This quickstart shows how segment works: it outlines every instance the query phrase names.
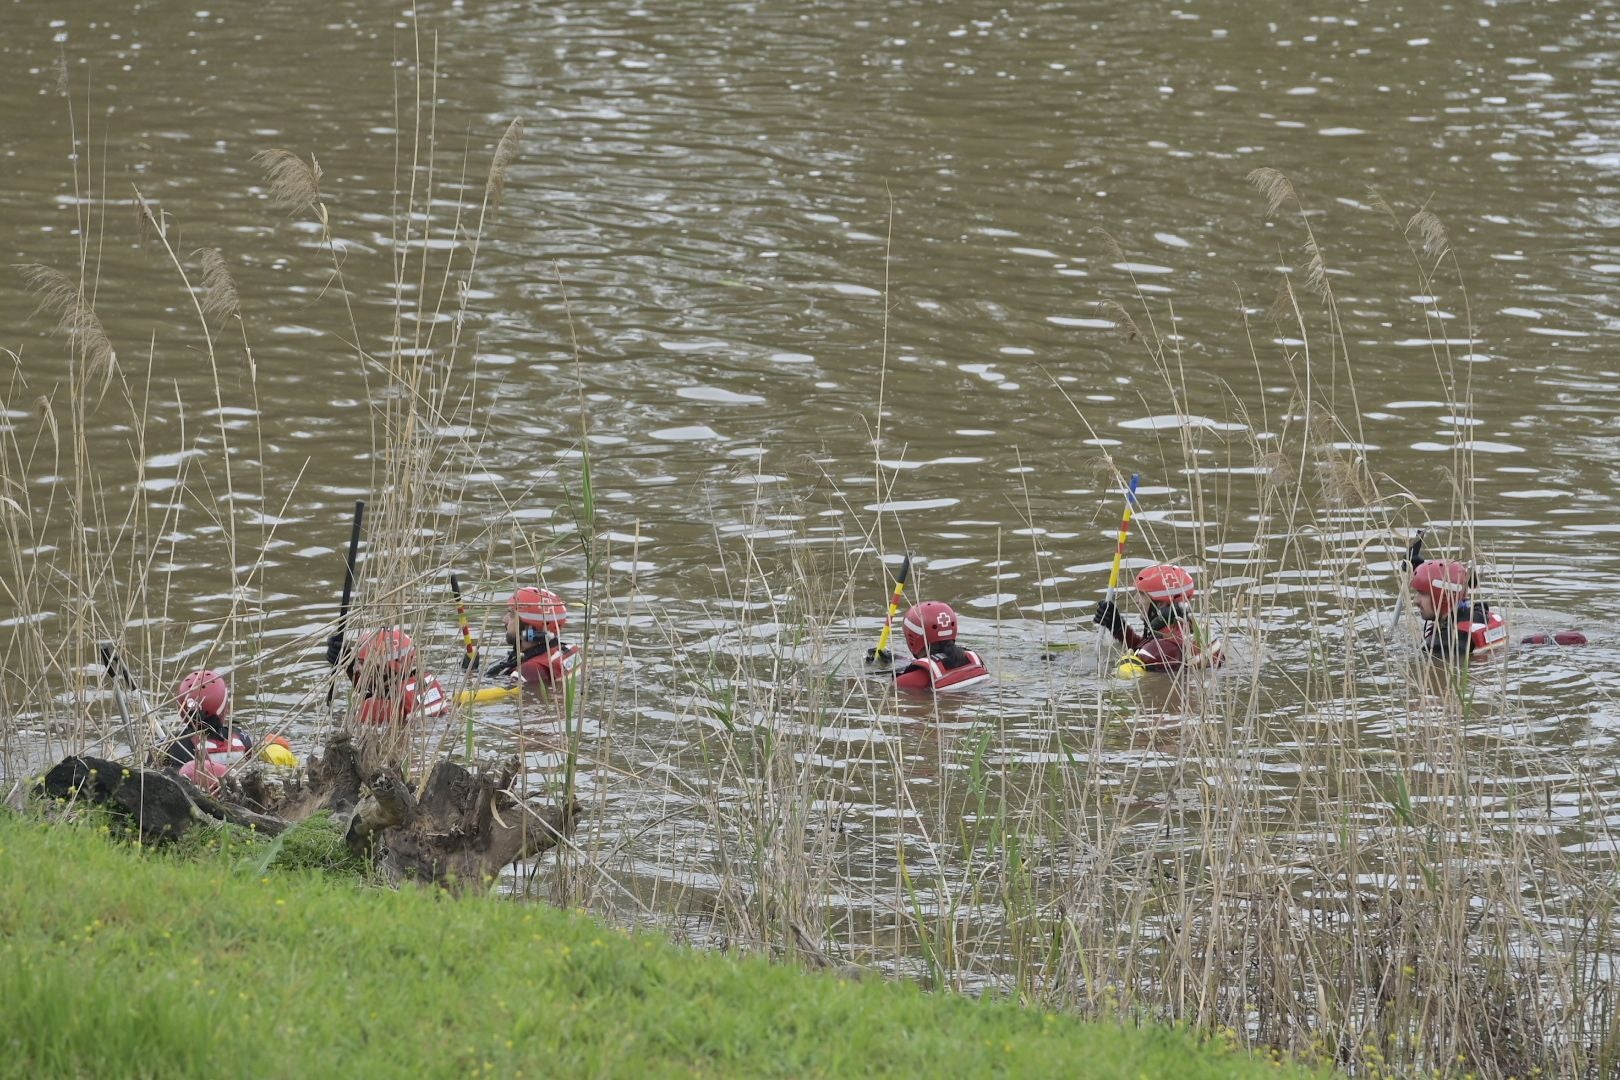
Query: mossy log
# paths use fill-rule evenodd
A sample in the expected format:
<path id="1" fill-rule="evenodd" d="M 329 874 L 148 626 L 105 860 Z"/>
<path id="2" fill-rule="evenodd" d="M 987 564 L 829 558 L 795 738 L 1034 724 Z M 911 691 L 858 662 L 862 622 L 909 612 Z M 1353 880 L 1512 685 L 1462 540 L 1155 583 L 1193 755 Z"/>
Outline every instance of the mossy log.
<path id="1" fill-rule="evenodd" d="M 196 823 L 215 824 L 224 822 L 254 829 L 273 837 L 288 828 L 291 822 L 206 793 L 175 772 L 128 766 L 92 756 L 69 756 L 52 768 L 43 778 L 35 792 L 50 799 L 81 799 L 110 809 L 130 819 L 147 843 L 176 839 Z"/>
<path id="2" fill-rule="evenodd" d="M 571 834 L 581 812 L 577 801 L 565 806 L 518 799 L 510 790 L 519 765 L 513 759 L 475 773 L 447 759 L 436 763 L 419 795 L 396 765 L 378 761 L 346 734 L 339 734 L 295 776 L 276 790 L 256 768 L 225 778 L 218 793 L 207 794 L 172 770 L 126 766 L 100 758 L 77 756 L 66 758 L 46 774 L 35 793 L 53 799 L 79 799 L 108 808 L 132 821 L 147 842 L 172 841 L 196 824 L 232 823 L 272 836 L 318 812 L 327 811 L 346 826 L 346 840 L 351 849 L 370 856 L 381 875 L 390 882 L 413 881 L 456 889 L 482 886 L 515 861 L 544 853 Z"/>

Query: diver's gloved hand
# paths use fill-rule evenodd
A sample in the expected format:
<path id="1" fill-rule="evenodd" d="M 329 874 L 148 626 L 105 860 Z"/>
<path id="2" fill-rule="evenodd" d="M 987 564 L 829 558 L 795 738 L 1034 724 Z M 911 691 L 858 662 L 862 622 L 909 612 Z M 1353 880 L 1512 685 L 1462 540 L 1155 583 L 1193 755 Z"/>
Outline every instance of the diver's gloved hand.
<path id="1" fill-rule="evenodd" d="M 1415 536 L 1408 548 L 1406 557 L 1403 563 L 1404 568 L 1409 572 L 1413 571 L 1426 561 L 1422 556 L 1424 533 L 1420 530 Z"/>
<path id="2" fill-rule="evenodd" d="M 511 674 L 517 667 L 517 658 L 515 650 L 503 660 L 491 666 L 485 673 L 486 678 L 496 678 Z"/>
<path id="3" fill-rule="evenodd" d="M 334 634 L 327 639 L 326 648 L 326 659 L 329 665 L 336 666 L 340 660 L 343 644 L 343 638 L 341 634 Z"/>
<path id="4" fill-rule="evenodd" d="M 1123 636 L 1125 625 L 1116 605 L 1112 601 L 1104 599 L 1098 602 L 1093 618 L 1095 623 L 1109 631 L 1116 639 Z"/>

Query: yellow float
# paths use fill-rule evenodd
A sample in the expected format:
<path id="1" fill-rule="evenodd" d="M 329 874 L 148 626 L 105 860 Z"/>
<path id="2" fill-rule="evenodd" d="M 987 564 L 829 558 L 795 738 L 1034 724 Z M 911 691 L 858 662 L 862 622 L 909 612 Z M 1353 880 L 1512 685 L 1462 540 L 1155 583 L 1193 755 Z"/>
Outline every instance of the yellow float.
<path id="1" fill-rule="evenodd" d="M 259 750 L 259 758 L 271 766 L 289 768 L 296 768 L 299 764 L 299 760 L 290 748 L 285 739 L 280 736 L 270 736 Z"/>
<path id="2" fill-rule="evenodd" d="M 484 704 L 502 701 L 520 696 L 523 690 L 522 683 L 511 687 L 495 686 L 458 691 L 455 696 L 455 700 L 458 705 Z"/>

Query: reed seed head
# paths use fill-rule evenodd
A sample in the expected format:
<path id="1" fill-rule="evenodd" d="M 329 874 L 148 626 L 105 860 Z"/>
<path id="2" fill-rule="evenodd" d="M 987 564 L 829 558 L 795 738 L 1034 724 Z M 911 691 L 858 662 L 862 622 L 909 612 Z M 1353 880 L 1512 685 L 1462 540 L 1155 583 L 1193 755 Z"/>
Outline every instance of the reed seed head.
<path id="1" fill-rule="evenodd" d="M 256 153 L 252 159 L 264 168 L 272 202 L 291 213 L 298 213 L 308 209 L 324 219 L 320 206 L 320 193 L 319 182 L 322 172 L 313 155 L 308 163 L 290 151 L 283 149 L 270 149 Z"/>
<path id="2" fill-rule="evenodd" d="M 1114 236 L 1103 228 L 1095 230 L 1102 239 L 1108 254 L 1117 262 L 1124 262 L 1128 261 L 1123 249 Z"/>
<path id="3" fill-rule="evenodd" d="M 1138 326 L 1129 312 L 1122 304 L 1112 300 L 1099 301 L 1099 307 L 1107 318 L 1113 323 L 1113 331 L 1127 342 L 1136 340 L 1142 336 Z"/>
<path id="4" fill-rule="evenodd" d="M 222 321 L 237 315 L 239 308 L 239 298 L 237 287 L 221 252 L 214 248 L 204 248 L 197 251 L 201 269 L 201 282 L 204 292 L 201 303 L 204 318 L 213 321 Z"/>
<path id="5" fill-rule="evenodd" d="M 46 395 L 41 395 L 34 402 L 35 411 L 39 414 L 52 440 L 53 449 L 59 449 L 59 429 L 51 399 Z"/>
<path id="6" fill-rule="evenodd" d="M 492 159 L 486 186 L 486 195 L 492 211 L 497 210 L 504 192 L 507 169 L 520 151 L 523 132 L 522 120 L 514 118 L 509 124 L 498 142 Z"/>
<path id="7" fill-rule="evenodd" d="M 1407 224 L 1406 231 L 1408 235 L 1416 232 L 1426 254 L 1435 259 L 1439 259 L 1449 251 L 1449 238 L 1443 223 L 1433 212 L 1423 209 L 1414 214 Z"/>
<path id="8" fill-rule="evenodd" d="M 1298 200 L 1293 186 L 1285 174 L 1273 168 L 1263 167 L 1251 171 L 1247 177 L 1248 182 L 1261 193 L 1267 204 L 1266 215 L 1274 218 L 1290 201 L 1298 206 Z"/>
<path id="9" fill-rule="evenodd" d="M 78 283 L 61 272 L 42 264 L 26 264 L 18 267 L 28 289 L 36 295 L 38 302 L 35 314 L 47 313 L 57 318 L 52 332 L 65 334 L 84 359 L 87 380 L 99 376 L 109 381 L 117 363 L 116 354 L 101 322 Z"/>

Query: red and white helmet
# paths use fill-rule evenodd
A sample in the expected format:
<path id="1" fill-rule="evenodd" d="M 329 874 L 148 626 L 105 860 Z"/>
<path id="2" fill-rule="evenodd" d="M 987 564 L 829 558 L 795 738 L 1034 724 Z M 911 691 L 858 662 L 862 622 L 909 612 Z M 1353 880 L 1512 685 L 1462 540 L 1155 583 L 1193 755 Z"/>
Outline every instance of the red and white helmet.
<path id="1" fill-rule="evenodd" d="M 1411 588 L 1417 593 L 1429 596 L 1438 612 L 1447 613 L 1453 612 L 1463 600 L 1467 599 L 1472 576 L 1469 567 L 1461 562 L 1446 560 L 1429 560 L 1416 567 L 1410 582 Z"/>
<path id="2" fill-rule="evenodd" d="M 228 684 L 223 676 L 212 670 L 197 670 L 186 675 L 179 684 L 176 693 L 181 721 L 189 725 L 200 722 L 215 726 L 223 726 L 230 715 L 230 693 Z"/>
<path id="3" fill-rule="evenodd" d="M 356 661 L 359 668 L 380 667 L 402 672 L 415 667 L 416 651 L 410 635 L 398 626 L 387 629 L 372 631 L 362 639 L 356 651 Z"/>
<path id="4" fill-rule="evenodd" d="M 903 627 L 907 646 L 914 658 L 925 656 L 931 646 L 938 643 L 956 640 L 958 632 L 957 615 L 948 604 L 936 600 L 915 604 L 904 614 Z"/>
<path id="5" fill-rule="evenodd" d="M 532 587 L 522 587 L 514 593 L 508 604 L 509 610 L 516 614 L 521 625 L 534 627 L 544 630 L 555 631 L 568 623 L 566 606 L 560 596 L 547 589 Z"/>
<path id="6" fill-rule="evenodd" d="M 1189 602 L 1196 594 L 1193 577 L 1185 568 L 1172 564 L 1157 564 L 1143 569 L 1137 574 L 1134 585 L 1138 591 L 1157 604 Z"/>

